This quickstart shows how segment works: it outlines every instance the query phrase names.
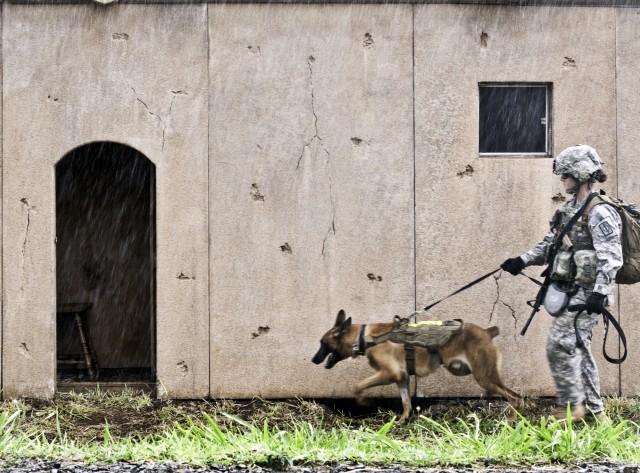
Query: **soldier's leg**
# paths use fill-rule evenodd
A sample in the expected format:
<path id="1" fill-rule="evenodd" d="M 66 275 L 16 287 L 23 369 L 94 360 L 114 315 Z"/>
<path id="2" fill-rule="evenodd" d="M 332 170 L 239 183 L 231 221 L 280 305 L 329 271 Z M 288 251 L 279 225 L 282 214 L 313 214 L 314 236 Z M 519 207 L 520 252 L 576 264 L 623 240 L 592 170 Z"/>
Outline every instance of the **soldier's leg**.
<path id="1" fill-rule="evenodd" d="M 593 328 L 601 316 L 597 314 L 587 314 L 585 312 L 578 318 L 578 330 L 585 346 L 579 349 L 582 353 L 581 370 L 583 387 L 585 396 L 585 406 L 596 415 L 604 411 L 604 406 L 600 392 L 600 382 L 598 369 L 591 351 L 591 343 Z"/>
<path id="2" fill-rule="evenodd" d="M 556 387 L 557 404 L 562 407 L 569 403 L 573 406 L 581 406 L 585 399 L 581 368 L 583 351 L 577 348 L 574 324 L 575 313 L 566 310 L 555 318 L 551 327 L 547 341 L 547 357 L 549 365 Z M 581 289 L 571 300 L 570 305 L 584 303 L 584 293 Z"/>

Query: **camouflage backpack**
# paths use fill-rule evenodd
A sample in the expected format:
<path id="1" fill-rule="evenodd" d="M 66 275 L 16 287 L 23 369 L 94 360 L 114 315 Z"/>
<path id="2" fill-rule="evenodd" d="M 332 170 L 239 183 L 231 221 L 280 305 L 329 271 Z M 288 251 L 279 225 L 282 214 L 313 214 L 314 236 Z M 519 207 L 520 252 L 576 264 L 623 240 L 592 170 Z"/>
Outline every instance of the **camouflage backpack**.
<path id="1" fill-rule="evenodd" d="M 595 196 L 584 211 L 587 216 L 594 206 L 604 203 L 608 204 L 615 208 L 621 217 L 622 225 L 621 239 L 623 256 L 623 265 L 616 274 L 616 283 L 621 284 L 634 284 L 640 281 L 640 210 L 637 209 L 634 204 L 628 204 L 619 199 L 612 198 L 603 194 Z"/>

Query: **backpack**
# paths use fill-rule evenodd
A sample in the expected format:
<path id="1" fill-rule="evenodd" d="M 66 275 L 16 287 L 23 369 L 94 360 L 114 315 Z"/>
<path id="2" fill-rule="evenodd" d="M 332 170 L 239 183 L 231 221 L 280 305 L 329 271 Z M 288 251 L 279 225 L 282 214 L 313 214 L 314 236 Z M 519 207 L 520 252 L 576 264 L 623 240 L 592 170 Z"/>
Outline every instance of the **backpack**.
<path id="1" fill-rule="evenodd" d="M 623 258 L 623 265 L 617 272 L 615 280 L 617 284 L 634 284 L 640 281 L 640 210 L 637 209 L 634 204 L 628 204 L 619 199 L 612 198 L 604 194 L 595 195 L 584 212 L 587 216 L 594 206 L 605 203 L 615 208 L 620 216 L 622 223 L 621 239 Z"/>

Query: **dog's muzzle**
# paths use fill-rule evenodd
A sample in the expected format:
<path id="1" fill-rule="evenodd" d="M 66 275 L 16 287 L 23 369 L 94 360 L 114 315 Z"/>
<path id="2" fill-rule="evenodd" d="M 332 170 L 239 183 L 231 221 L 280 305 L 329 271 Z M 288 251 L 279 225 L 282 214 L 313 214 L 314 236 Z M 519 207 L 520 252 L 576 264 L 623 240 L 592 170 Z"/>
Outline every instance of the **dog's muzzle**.
<path id="1" fill-rule="evenodd" d="M 325 367 L 327 369 L 333 368 L 332 367 L 343 358 L 335 351 L 331 351 L 325 343 L 321 343 L 321 347 L 311 360 L 315 364 L 320 364 L 328 357 Z"/>

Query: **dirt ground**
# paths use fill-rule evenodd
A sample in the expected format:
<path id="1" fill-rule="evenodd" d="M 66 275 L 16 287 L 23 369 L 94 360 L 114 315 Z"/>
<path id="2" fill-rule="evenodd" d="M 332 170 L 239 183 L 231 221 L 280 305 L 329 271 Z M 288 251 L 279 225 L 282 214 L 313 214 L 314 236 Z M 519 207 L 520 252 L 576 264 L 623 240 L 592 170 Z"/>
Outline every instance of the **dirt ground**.
<path id="1" fill-rule="evenodd" d="M 376 399 L 371 407 L 359 407 L 351 399 L 318 399 L 314 400 L 294 399 L 266 400 L 261 399 L 241 400 L 197 400 L 187 401 L 154 399 L 146 395 L 123 395 L 104 393 L 84 395 L 65 394 L 51 401 L 35 400 L 5 401 L 2 407 L 6 409 L 19 408 L 24 412 L 22 427 L 28 429 L 32 427 L 52 438 L 56 436 L 58 426 L 71 437 L 81 440 L 102 439 L 106 423 L 113 437 L 141 437 L 157 434 L 177 423 L 186 423 L 190 420 L 204 420 L 204 413 L 208 414 L 222 427 L 233 424 L 233 420 L 222 414 L 230 414 L 258 426 L 262 426 L 265 420 L 272 426 L 284 427 L 294 422 L 308 422 L 317 427 L 327 428 L 349 425 L 355 428 L 365 425 L 371 427 L 382 426 L 394 416 L 398 417 L 401 411 L 400 401 L 393 399 Z M 466 418 L 472 413 L 487 421 L 501 421 L 511 412 L 507 402 L 497 399 L 416 399 L 414 405 L 413 420 L 422 414 L 440 422 Z M 533 419 L 552 414 L 554 407 L 553 399 L 528 399 L 521 414 L 528 418 Z M 626 418 L 640 419 L 640 412 L 626 414 Z"/>

